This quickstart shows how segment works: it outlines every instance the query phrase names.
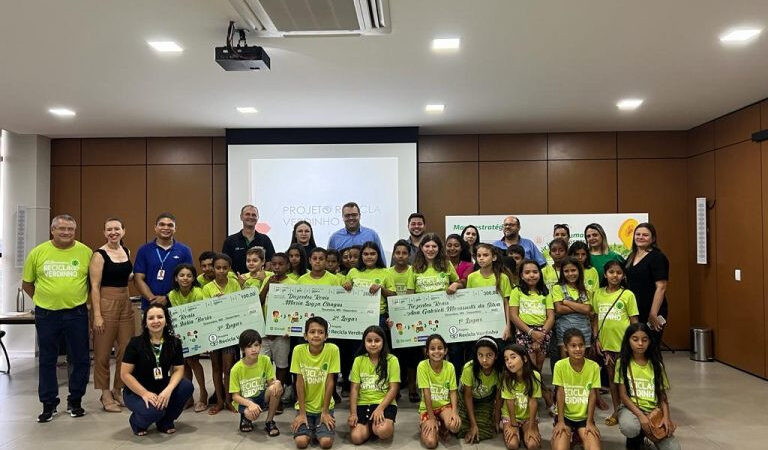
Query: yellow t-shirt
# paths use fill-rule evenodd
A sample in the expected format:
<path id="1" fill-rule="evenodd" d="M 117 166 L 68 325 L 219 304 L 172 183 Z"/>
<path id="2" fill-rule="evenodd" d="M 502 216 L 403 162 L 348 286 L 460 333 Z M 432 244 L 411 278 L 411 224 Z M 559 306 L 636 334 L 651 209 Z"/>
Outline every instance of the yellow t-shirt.
<path id="1" fill-rule="evenodd" d="M 584 270 L 584 282 L 586 289 L 590 291 L 594 291 L 599 288 L 599 276 L 598 271 L 593 267 Z"/>
<path id="2" fill-rule="evenodd" d="M 240 285 L 237 279 L 229 278 L 226 285 L 223 289 L 214 281 L 207 284 L 202 288 L 203 294 L 205 298 L 210 298 L 231 293 L 240 291 L 241 289 Z"/>
<path id="3" fill-rule="evenodd" d="M 550 292 L 552 298 L 553 304 L 557 302 L 562 302 L 565 298 L 565 294 L 562 289 L 562 285 L 558 284 L 553 286 Z M 566 289 L 571 300 L 575 301 L 579 301 L 579 293 L 577 289 L 571 287 L 566 285 Z M 591 304 L 593 293 L 587 289 L 585 301 L 582 303 Z"/>
<path id="4" fill-rule="evenodd" d="M 305 403 L 305 409 L 307 413 L 318 414 L 322 412 L 326 381 L 329 374 L 335 374 L 340 372 L 340 356 L 338 347 L 334 344 L 326 342 L 318 355 L 312 355 L 309 348 L 309 344 L 302 344 L 295 347 L 293 352 L 290 369 L 291 373 L 302 375 L 304 383 Z M 335 401 L 331 398 L 329 404 L 329 410 L 333 410 Z M 294 409 L 299 410 L 298 400 Z"/>
<path id="5" fill-rule="evenodd" d="M 463 367 L 460 379 L 462 386 L 471 388 L 473 398 L 478 399 L 484 399 L 495 393 L 496 389 L 499 384 L 499 375 L 495 367 L 489 375 L 485 375 L 481 369 L 478 373 L 480 379 L 480 383 L 477 383 L 473 373 L 474 361 L 468 361 Z"/>
<path id="6" fill-rule="evenodd" d="M 451 283 L 459 281 L 458 275 L 452 263 L 448 262 L 448 266 L 447 271 L 439 272 L 430 264 L 423 272 L 419 273 L 413 270 L 407 286 L 408 290 L 413 289 L 415 293 L 435 292 L 447 289 Z"/>
<path id="7" fill-rule="evenodd" d="M 493 273 L 488 277 L 484 277 L 479 270 L 470 274 L 467 279 L 467 288 L 488 287 L 488 286 L 495 287 L 496 285 L 496 277 Z M 512 290 L 511 284 L 509 278 L 506 274 L 502 273 L 500 277 L 501 279 L 499 286 L 500 293 L 503 298 L 507 299 L 510 297 Z"/>
<path id="8" fill-rule="evenodd" d="M 54 246 L 51 240 L 40 244 L 31 250 L 27 257 L 24 265 L 22 277 L 24 281 L 35 285 L 33 300 L 34 304 L 44 309 L 55 310 L 70 309 L 85 303 L 88 297 L 88 279 L 89 265 L 92 254 L 92 250 L 85 245 L 78 241 L 74 241 L 74 245 L 66 249 L 60 249 Z"/>
<path id="9" fill-rule="evenodd" d="M 621 345 L 625 331 L 630 326 L 630 317 L 639 315 L 635 297 L 631 290 L 619 289 L 613 293 L 608 293 L 605 288 L 600 288 L 593 293 L 592 306 L 597 316 L 597 324 L 600 333 L 598 337 L 603 350 L 618 352 L 621 350 Z M 618 299 L 612 309 L 611 306 L 618 297 Z"/>
<path id="10" fill-rule="evenodd" d="M 545 284 L 547 288 L 551 290 L 552 286 L 558 284 L 559 276 L 559 271 L 554 268 L 554 266 L 548 265 L 541 269 L 541 274 L 543 278 Z"/>
<path id="11" fill-rule="evenodd" d="M 320 278 L 314 278 L 310 271 L 298 278 L 297 284 L 306 285 L 318 285 L 339 286 L 339 279 L 336 275 L 329 272 L 325 271 L 323 276 Z"/>
<path id="12" fill-rule="evenodd" d="M 658 399 L 655 392 L 655 374 L 652 363 L 648 360 L 644 366 L 639 364 L 632 359 L 630 361 L 631 373 L 627 370 L 628 381 L 625 386 L 631 401 L 637 405 L 642 410 L 646 412 L 652 411 L 658 404 Z M 620 361 L 616 361 L 614 381 L 617 384 L 625 384 L 622 373 Z M 662 387 L 665 391 L 669 389 L 669 382 L 663 366 L 662 367 Z M 636 387 L 637 392 L 633 391 Z"/>
<path id="13" fill-rule="evenodd" d="M 515 418 L 519 421 L 528 420 L 530 415 L 529 406 L 529 398 L 525 392 L 527 386 L 523 383 L 514 382 L 512 390 L 507 389 L 502 386 L 501 395 L 502 401 L 502 417 L 510 419 L 510 415 L 506 400 L 515 400 Z M 541 376 L 538 371 L 533 371 L 534 380 L 532 383 L 533 392 L 531 398 L 542 398 L 541 381 Z"/>
<path id="14" fill-rule="evenodd" d="M 380 382 L 376 368 L 371 361 L 367 354 L 355 357 L 349 376 L 349 381 L 359 384 L 359 396 L 357 401 L 357 405 L 376 405 L 381 403 L 384 399 L 389 390 L 391 383 L 400 383 L 400 369 L 399 360 L 392 354 L 387 355 L 387 380 Z M 396 401 L 393 398 L 392 405 L 397 405 Z"/>
<path id="15" fill-rule="evenodd" d="M 167 297 L 170 303 L 173 307 L 182 305 L 196 301 L 201 300 L 205 298 L 202 288 L 194 286 L 185 297 L 179 290 L 175 289 L 169 292 Z"/>
<path id="16" fill-rule="evenodd" d="M 348 281 L 353 283 L 353 286 L 369 286 L 373 284 L 377 284 L 388 290 L 393 291 L 395 290 L 395 286 L 388 269 L 384 268 L 379 268 L 360 270 L 353 268 L 347 274 L 344 282 Z M 386 297 L 382 293 L 380 296 L 380 314 L 385 314 L 388 310 Z"/>
<path id="17" fill-rule="evenodd" d="M 530 326 L 542 326 L 546 322 L 547 316 L 547 310 L 553 310 L 554 309 L 551 295 L 544 296 L 544 295 L 531 293 L 527 294 L 523 293 L 520 288 L 515 288 L 512 292 L 509 298 L 509 305 L 519 307 L 518 315 L 523 322 Z"/>
<path id="18" fill-rule="evenodd" d="M 275 273 L 268 271 L 264 271 L 265 276 L 264 280 L 260 280 L 252 276 L 249 272 L 243 276 L 245 280 L 242 288 L 255 288 L 260 290 L 262 285 L 264 281 Z"/>
<path id="19" fill-rule="evenodd" d="M 235 363 L 230 372 L 229 385 L 229 393 L 239 393 L 242 397 L 251 399 L 259 396 L 266 389 L 267 385 L 270 381 L 275 379 L 275 369 L 268 355 L 259 354 L 256 362 L 249 366 L 245 364 L 245 359 L 242 359 Z M 236 411 L 239 405 L 233 399 L 232 404 Z"/>
<path id="20" fill-rule="evenodd" d="M 588 403 L 590 390 L 600 388 L 600 366 L 595 362 L 588 359 L 584 359 L 584 365 L 581 371 L 577 372 L 571 365 L 569 358 L 564 358 L 555 363 L 553 374 L 553 385 L 562 387 L 565 395 L 565 405 L 564 416 L 570 420 L 575 421 L 587 420 L 588 410 Z"/>
<path id="21" fill-rule="evenodd" d="M 436 373 L 432 368 L 429 360 L 422 360 L 417 367 L 417 384 L 419 389 L 430 389 L 433 410 L 441 407 L 450 404 L 450 391 L 457 391 L 457 386 L 455 370 L 453 364 L 448 361 L 444 361 L 440 372 Z M 426 412 L 426 406 L 423 395 L 419 407 L 419 413 Z"/>
<path id="22" fill-rule="evenodd" d="M 200 274 L 197 278 L 198 284 L 199 284 L 201 288 L 208 284 L 214 280 L 209 280 L 205 278 L 204 274 Z M 237 276 L 234 272 L 230 271 L 228 274 L 228 278 L 237 280 Z"/>
<path id="23" fill-rule="evenodd" d="M 394 289 L 397 295 L 406 295 L 408 287 L 408 280 L 412 275 L 412 267 L 408 266 L 406 270 L 402 272 L 397 271 L 394 266 L 387 268 L 390 274 L 394 284 Z"/>

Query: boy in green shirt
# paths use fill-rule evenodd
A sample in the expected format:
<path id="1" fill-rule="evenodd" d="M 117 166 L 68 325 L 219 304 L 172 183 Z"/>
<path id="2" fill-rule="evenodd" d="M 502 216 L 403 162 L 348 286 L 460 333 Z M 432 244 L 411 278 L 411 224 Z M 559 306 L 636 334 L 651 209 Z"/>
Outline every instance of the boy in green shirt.
<path id="1" fill-rule="evenodd" d="M 260 415 L 264 409 L 268 409 L 265 430 L 270 437 L 278 436 L 280 433 L 273 419 L 280 401 L 282 390 L 281 382 L 276 380 L 274 368 L 269 357 L 260 353 L 262 340 L 260 335 L 256 330 L 249 329 L 242 332 L 239 338 L 239 346 L 244 355 L 242 359 L 235 364 L 230 372 L 229 391 L 232 395 L 233 407 L 241 414 L 240 427 L 240 432 L 249 432 L 253 430 L 253 423 Z"/>
<path id="2" fill-rule="evenodd" d="M 303 449 L 308 447 L 313 437 L 317 439 L 322 449 L 328 449 L 333 445 L 335 422 L 333 414 L 334 404 L 332 396 L 335 384 L 333 379 L 340 371 L 340 360 L 339 349 L 335 344 L 327 343 L 328 322 L 317 315 L 306 320 L 304 337 L 307 342 L 294 348 L 290 371 L 296 375 L 295 385 L 297 401 L 295 408 L 299 411 L 291 426 L 297 448 Z"/>

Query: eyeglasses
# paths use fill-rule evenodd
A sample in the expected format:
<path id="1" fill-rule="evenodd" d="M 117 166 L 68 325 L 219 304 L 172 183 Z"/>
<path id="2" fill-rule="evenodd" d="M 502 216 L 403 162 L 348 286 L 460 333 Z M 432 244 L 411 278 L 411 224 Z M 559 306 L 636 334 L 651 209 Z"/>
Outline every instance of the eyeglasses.
<path id="1" fill-rule="evenodd" d="M 343 217 L 345 219 L 352 219 L 360 217 L 358 213 L 353 213 L 351 214 L 344 214 Z"/>
<path id="2" fill-rule="evenodd" d="M 515 223 L 503 223 L 502 226 L 503 227 L 507 228 L 508 227 L 512 227 L 516 225 Z"/>

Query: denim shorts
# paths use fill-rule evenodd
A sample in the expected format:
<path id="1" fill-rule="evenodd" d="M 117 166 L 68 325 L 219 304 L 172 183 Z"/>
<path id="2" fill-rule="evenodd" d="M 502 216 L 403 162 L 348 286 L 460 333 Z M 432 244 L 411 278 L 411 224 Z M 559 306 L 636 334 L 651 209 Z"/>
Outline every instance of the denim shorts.
<path id="1" fill-rule="evenodd" d="M 321 414 L 307 413 L 307 423 L 309 426 L 301 424 L 297 431 L 293 435 L 294 437 L 305 436 L 315 437 L 318 439 L 326 437 L 331 438 L 335 437 L 335 431 L 328 428 L 321 420 Z M 330 413 L 332 417 L 334 413 L 332 409 Z"/>

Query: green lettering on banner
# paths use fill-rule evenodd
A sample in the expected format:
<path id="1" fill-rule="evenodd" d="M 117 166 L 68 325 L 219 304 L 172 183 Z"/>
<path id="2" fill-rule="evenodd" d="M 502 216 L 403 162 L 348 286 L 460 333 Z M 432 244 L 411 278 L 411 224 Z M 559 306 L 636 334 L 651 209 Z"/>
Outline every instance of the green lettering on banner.
<path id="1" fill-rule="evenodd" d="M 182 342 L 182 348 L 184 356 L 190 356 L 238 344 L 240 334 L 247 329 L 253 329 L 263 334 L 264 330 L 264 318 L 256 288 L 241 291 L 209 299 L 194 302 L 170 308 L 169 311 L 175 332 Z"/>
<path id="2" fill-rule="evenodd" d="M 423 346 L 428 336 L 434 333 L 440 333 L 448 343 L 474 341 L 485 335 L 501 338 L 506 325 L 503 301 L 494 286 L 477 288 L 463 289 L 450 296 L 443 291 L 392 297 L 388 298 L 390 319 L 393 323 L 391 334 L 393 348 Z"/>
<path id="3" fill-rule="evenodd" d="M 338 286 L 292 285 L 275 284 L 270 286 L 266 304 L 267 321 L 265 327 L 265 335 L 280 335 L 303 336 L 305 321 L 311 317 L 322 317 L 329 322 L 329 338 L 351 339 L 358 340 L 362 338 L 362 332 L 369 326 L 379 324 L 379 293 L 373 294 L 359 290 L 349 292 Z"/>

